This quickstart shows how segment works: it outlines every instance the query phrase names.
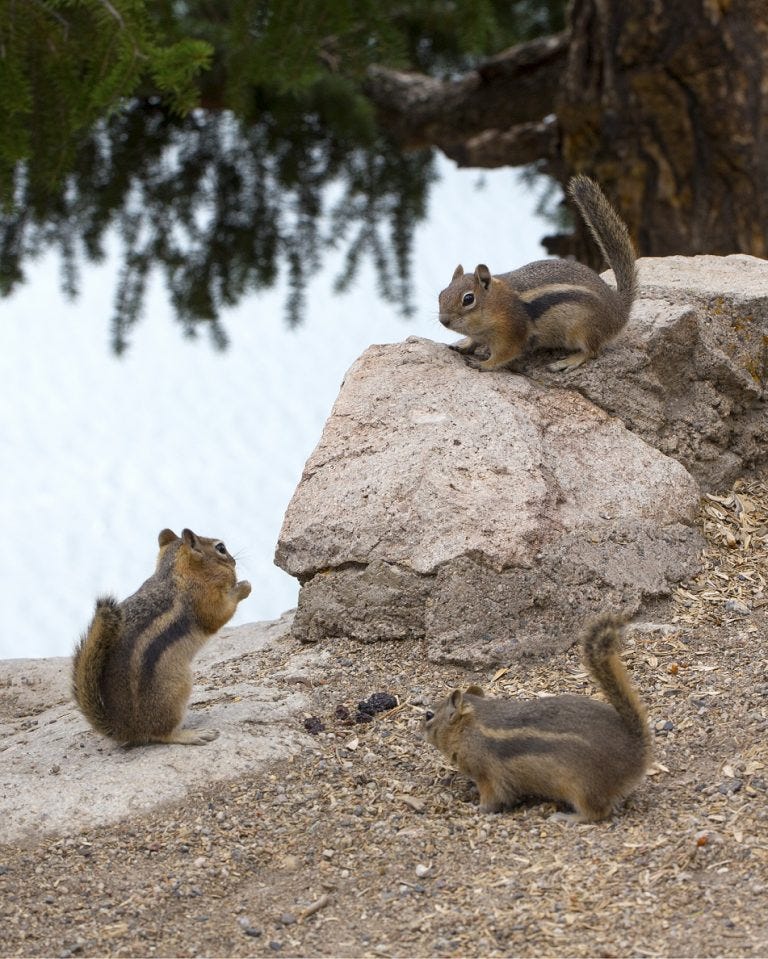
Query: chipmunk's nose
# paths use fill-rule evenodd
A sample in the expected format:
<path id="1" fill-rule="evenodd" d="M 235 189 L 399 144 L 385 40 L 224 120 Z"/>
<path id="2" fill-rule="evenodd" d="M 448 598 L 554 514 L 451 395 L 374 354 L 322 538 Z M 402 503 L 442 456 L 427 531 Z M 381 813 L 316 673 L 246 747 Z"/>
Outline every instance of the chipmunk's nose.
<path id="1" fill-rule="evenodd" d="M 451 317 L 448 315 L 442 315 L 442 314 L 438 316 L 441 324 L 447 328 L 451 329 Z"/>

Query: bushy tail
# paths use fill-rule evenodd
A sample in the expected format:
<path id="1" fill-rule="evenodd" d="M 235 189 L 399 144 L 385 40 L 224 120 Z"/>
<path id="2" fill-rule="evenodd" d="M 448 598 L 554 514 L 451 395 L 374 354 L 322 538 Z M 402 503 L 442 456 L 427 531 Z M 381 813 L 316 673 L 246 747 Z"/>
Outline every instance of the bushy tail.
<path id="1" fill-rule="evenodd" d="M 568 192 L 579 208 L 590 231 L 615 275 L 618 293 L 624 314 L 624 323 L 628 317 L 637 289 L 637 272 L 635 262 L 635 254 L 627 228 L 596 182 L 583 175 L 572 177 L 568 185 Z"/>
<path id="2" fill-rule="evenodd" d="M 116 600 L 111 597 L 104 597 L 97 600 L 95 613 L 87 632 L 80 639 L 73 656 L 72 691 L 75 699 L 84 715 L 97 731 L 107 736 L 113 736 L 112 725 L 106 711 L 102 695 L 102 680 L 105 664 L 111 651 L 115 647 L 123 628 L 123 615 Z"/>
<path id="3" fill-rule="evenodd" d="M 591 674 L 621 718 L 628 731 L 642 741 L 649 755 L 651 747 L 651 738 L 645 710 L 632 684 L 620 655 L 621 645 L 621 631 L 624 621 L 621 617 L 610 614 L 602 614 L 587 625 L 583 639 L 584 661 Z"/>

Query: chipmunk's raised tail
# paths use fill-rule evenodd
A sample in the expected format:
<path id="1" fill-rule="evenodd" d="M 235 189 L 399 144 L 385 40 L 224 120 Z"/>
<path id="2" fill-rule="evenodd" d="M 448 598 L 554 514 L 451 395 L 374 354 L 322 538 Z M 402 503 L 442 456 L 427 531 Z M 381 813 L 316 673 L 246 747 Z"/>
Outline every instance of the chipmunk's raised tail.
<path id="1" fill-rule="evenodd" d="M 637 290 L 637 273 L 635 252 L 626 226 L 606 197 L 597 183 L 582 174 L 572 177 L 568 185 L 568 192 L 578 207 L 589 229 L 614 273 L 623 314 L 623 324 L 627 321 Z"/>
<path id="2" fill-rule="evenodd" d="M 107 736 L 113 736 L 114 732 L 106 710 L 102 695 L 102 680 L 105 664 L 123 629 L 123 614 L 116 599 L 110 597 L 102 597 L 97 600 L 94 616 L 87 631 L 81 638 L 75 650 L 73 660 L 73 680 L 72 689 L 74 697 L 84 715 L 96 730 Z"/>
<path id="3" fill-rule="evenodd" d="M 583 637 L 583 645 L 585 664 L 611 704 L 615 708 L 627 730 L 642 742 L 649 760 L 651 751 L 651 738 L 645 709 L 630 679 L 620 655 L 621 647 L 621 632 L 624 622 L 622 618 L 611 614 L 602 614 L 588 624 Z"/>

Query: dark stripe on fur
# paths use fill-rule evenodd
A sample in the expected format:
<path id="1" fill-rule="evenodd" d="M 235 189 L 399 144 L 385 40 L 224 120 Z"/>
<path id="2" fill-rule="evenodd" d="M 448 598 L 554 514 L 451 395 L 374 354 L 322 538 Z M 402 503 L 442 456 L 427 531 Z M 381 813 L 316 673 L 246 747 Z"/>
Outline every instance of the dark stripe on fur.
<path id="1" fill-rule="evenodd" d="M 153 579 L 143 585 L 144 595 L 135 594 L 125 601 L 130 631 L 132 636 L 141 637 L 149 631 L 156 620 L 170 611 L 174 602 L 174 597 L 171 593 L 163 595 L 162 590 L 158 588 L 157 582 Z M 150 588 L 148 583 L 153 583 Z"/>
<path id="2" fill-rule="evenodd" d="M 594 301 L 594 295 L 586 291 L 572 290 L 561 290 L 542 294 L 531 301 L 521 300 L 530 320 L 534 322 L 539 319 L 551 308 L 562 303 Z"/>
<path id="3" fill-rule="evenodd" d="M 190 633 L 192 625 L 192 618 L 189 611 L 180 611 L 178 618 L 174 619 L 165 629 L 148 644 L 142 659 L 140 678 L 140 685 L 143 691 L 151 684 L 159 659 L 166 650 L 175 643 L 181 640 Z"/>
<path id="4" fill-rule="evenodd" d="M 556 738 L 548 738 L 531 735 L 523 735 L 500 738 L 488 737 L 483 740 L 488 749 L 501 758 L 508 759 L 523 755 L 539 754 L 544 755 L 562 751 L 563 743 Z"/>

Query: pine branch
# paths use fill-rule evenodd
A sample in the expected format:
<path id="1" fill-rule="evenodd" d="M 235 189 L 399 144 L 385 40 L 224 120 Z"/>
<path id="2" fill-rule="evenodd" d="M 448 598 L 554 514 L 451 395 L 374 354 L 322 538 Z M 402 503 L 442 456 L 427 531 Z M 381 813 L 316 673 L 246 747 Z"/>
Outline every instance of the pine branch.
<path id="1" fill-rule="evenodd" d="M 553 111 L 568 48 L 568 35 L 564 33 L 515 46 L 493 58 L 460 79 L 442 82 L 418 73 L 406 73 L 381 67 L 370 67 L 365 90 L 377 108 L 381 123 L 396 140 L 408 148 L 437 145 L 447 152 L 452 146 L 490 129 L 505 129 L 518 124 L 541 121 Z"/>

